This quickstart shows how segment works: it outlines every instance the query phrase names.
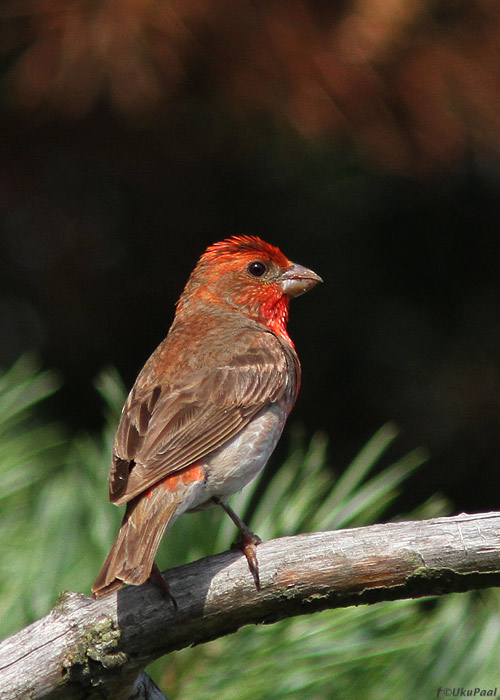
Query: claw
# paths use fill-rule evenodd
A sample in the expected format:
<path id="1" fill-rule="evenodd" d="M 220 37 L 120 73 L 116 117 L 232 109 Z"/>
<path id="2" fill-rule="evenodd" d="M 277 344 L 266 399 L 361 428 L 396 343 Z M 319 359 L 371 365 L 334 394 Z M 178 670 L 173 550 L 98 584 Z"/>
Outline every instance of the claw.
<path id="1" fill-rule="evenodd" d="M 237 526 L 240 532 L 240 536 L 237 542 L 231 547 L 240 549 L 246 557 L 249 569 L 254 580 L 257 590 L 260 590 L 260 582 L 258 562 L 256 554 L 256 546 L 262 542 L 261 538 L 254 534 L 243 521 L 230 507 L 227 503 L 214 497 L 214 502 L 222 507 Z"/>
<path id="2" fill-rule="evenodd" d="M 259 570 L 256 552 L 256 547 L 261 541 L 261 539 L 252 533 L 254 539 L 250 541 L 244 541 L 244 537 L 242 535 L 241 539 L 237 544 L 241 549 L 247 560 L 248 565 L 256 586 L 257 590 L 260 590 L 260 583 Z"/>
<path id="3" fill-rule="evenodd" d="M 163 597 L 171 602 L 176 611 L 179 607 L 175 598 L 171 592 L 170 587 L 168 583 L 163 577 L 155 562 L 148 580 L 158 588 Z"/>

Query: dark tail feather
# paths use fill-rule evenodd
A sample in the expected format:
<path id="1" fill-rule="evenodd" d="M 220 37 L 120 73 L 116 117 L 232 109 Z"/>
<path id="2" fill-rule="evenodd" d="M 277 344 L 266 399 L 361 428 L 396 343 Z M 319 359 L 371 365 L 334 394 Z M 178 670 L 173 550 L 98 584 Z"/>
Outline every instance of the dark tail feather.
<path id="1" fill-rule="evenodd" d="M 128 503 L 126 513 L 115 541 L 101 570 L 92 588 L 94 598 L 101 597 L 121 588 L 125 584 L 139 585 L 147 581 L 151 574 L 155 556 L 162 537 L 168 525 L 172 522 L 176 512 L 180 497 L 165 490 L 161 485 L 146 494 L 142 494 Z"/>

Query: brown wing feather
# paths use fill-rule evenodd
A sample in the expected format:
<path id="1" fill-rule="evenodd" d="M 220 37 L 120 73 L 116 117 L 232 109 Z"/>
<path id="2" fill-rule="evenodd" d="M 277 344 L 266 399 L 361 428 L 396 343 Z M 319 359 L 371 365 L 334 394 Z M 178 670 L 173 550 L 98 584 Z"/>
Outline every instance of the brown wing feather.
<path id="1" fill-rule="evenodd" d="M 140 374 L 124 408 L 115 441 L 113 463 L 110 475 L 110 499 L 117 504 L 125 503 L 161 479 L 201 459 L 238 433 L 264 406 L 283 399 L 292 407 L 295 400 L 300 379 L 300 367 L 295 352 L 272 334 L 248 332 L 247 343 L 238 342 L 237 347 L 245 346 L 244 351 L 235 352 L 223 365 L 193 372 L 184 377 L 182 387 L 174 380 L 160 387 L 152 382 L 148 365 L 144 367 L 148 388 L 145 392 Z"/>

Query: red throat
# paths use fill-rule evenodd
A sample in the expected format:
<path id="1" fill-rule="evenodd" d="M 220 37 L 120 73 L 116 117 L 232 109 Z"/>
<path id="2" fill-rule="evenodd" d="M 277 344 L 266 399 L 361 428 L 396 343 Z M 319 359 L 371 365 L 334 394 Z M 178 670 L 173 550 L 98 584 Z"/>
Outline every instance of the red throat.
<path id="1" fill-rule="evenodd" d="M 287 325 L 289 314 L 289 298 L 285 296 L 281 295 L 278 297 L 269 297 L 261 306 L 262 319 L 267 327 L 292 346 L 294 347 L 293 342 L 287 332 Z"/>

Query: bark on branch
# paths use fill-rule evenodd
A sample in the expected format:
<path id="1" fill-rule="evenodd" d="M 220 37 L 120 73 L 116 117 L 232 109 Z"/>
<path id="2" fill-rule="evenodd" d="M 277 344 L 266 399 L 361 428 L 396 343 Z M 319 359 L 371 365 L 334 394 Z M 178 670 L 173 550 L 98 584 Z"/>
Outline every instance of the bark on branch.
<path id="1" fill-rule="evenodd" d="M 238 552 L 230 551 L 167 571 L 168 580 L 179 605 L 178 612 L 150 585 L 126 588 L 118 593 L 96 601 L 77 593 L 63 593 L 50 614 L 0 644 L 0 700 L 35 699 L 117 698 L 148 697 L 146 675 L 138 677 L 144 667 L 159 656 L 196 643 L 201 643 L 235 631 L 245 624 L 277 621 L 283 618 L 330 608 L 454 592 L 500 585 L 500 513 L 485 513 L 411 522 L 392 523 L 332 532 L 322 532 L 272 540 L 257 547 L 262 590 L 256 591 L 245 559 Z"/>

